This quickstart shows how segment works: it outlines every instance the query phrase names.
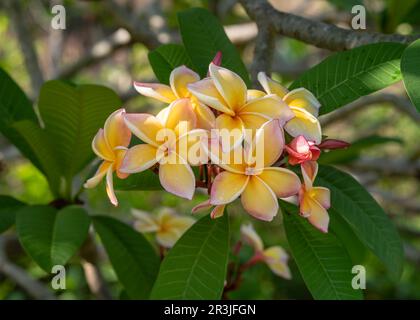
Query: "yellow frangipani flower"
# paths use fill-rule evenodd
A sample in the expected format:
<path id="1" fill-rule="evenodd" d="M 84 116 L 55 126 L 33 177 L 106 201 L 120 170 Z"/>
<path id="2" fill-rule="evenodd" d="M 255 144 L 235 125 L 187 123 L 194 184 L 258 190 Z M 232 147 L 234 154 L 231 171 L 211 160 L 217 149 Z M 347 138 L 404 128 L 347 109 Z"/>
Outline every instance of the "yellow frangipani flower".
<path id="1" fill-rule="evenodd" d="M 225 205 L 240 197 L 243 206 L 246 211 L 253 216 L 259 219 L 267 221 L 271 221 L 277 213 L 279 209 L 278 202 L 276 196 L 280 198 L 287 197 L 297 194 L 300 188 L 301 184 L 297 175 L 288 169 L 277 167 L 271 167 L 278 159 L 282 153 L 284 145 L 284 135 L 279 120 L 271 120 L 263 125 L 257 132 L 255 138 L 255 142 L 249 147 L 232 150 L 229 155 L 229 159 L 238 159 L 237 164 L 232 161 L 223 162 L 223 154 L 219 149 L 218 141 L 211 140 L 209 154 L 212 161 L 225 170 L 217 175 L 213 182 L 210 194 L 210 204 L 217 206 Z M 263 152 L 255 152 L 258 145 L 262 148 Z"/>
<path id="2" fill-rule="evenodd" d="M 120 171 L 121 163 L 125 155 L 131 139 L 131 132 L 126 126 L 124 121 L 125 109 L 119 109 L 110 115 L 106 121 L 103 129 L 100 129 L 94 138 L 92 144 L 92 148 L 96 155 L 103 160 L 94 176 L 87 181 L 84 185 L 85 188 L 92 188 L 98 185 L 102 179 L 106 174 L 106 190 L 111 203 L 116 206 L 118 205 L 118 201 L 115 195 L 113 185 L 113 172 L 115 171 L 118 177 L 122 179 L 126 178 L 129 175 Z"/>
<path id="3" fill-rule="evenodd" d="M 150 168 L 156 164 L 159 164 L 159 176 L 160 182 L 165 190 L 183 198 L 192 199 L 195 189 L 195 177 L 188 161 L 187 155 L 183 153 L 179 153 L 179 145 L 182 145 L 182 139 L 189 139 L 195 135 L 199 135 L 206 131 L 202 129 L 194 129 L 196 124 L 196 117 L 189 99 L 178 99 L 171 103 L 169 107 L 161 111 L 156 117 L 152 115 L 143 113 L 125 115 L 125 123 L 132 133 L 145 143 L 134 146 L 128 150 L 122 163 L 120 171 L 126 173 L 134 173 L 141 172 Z M 185 131 L 183 134 L 181 124 L 185 124 Z"/>
<path id="4" fill-rule="evenodd" d="M 258 129 L 266 122 L 273 119 L 279 119 L 283 124 L 295 116 L 287 105 L 275 95 L 269 95 L 255 99 L 249 100 L 247 96 L 247 88 L 244 82 L 239 75 L 225 68 L 210 63 L 209 72 L 210 77 L 188 85 L 189 90 L 198 98 L 198 100 L 221 113 L 216 119 L 216 129 L 226 129 L 230 131 L 235 130 L 241 134 L 236 137 L 229 149 L 235 148 L 242 143 L 244 136 L 244 129 Z M 225 151 L 227 146 L 222 145 Z"/>
<path id="5" fill-rule="evenodd" d="M 187 229 L 188 229 L 193 225 L 195 221 L 193 218 L 179 215 L 173 210 L 169 208 L 162 208 L 157 215 L 154 215 L 144 211 L 133 209 L 132 213 L 135 218 L 135 228 L 142 233 L 148 233 L 152 232 L 156 234 L 156 239 L 159 245 L 166 248 L 171 248 Z"/>
<path id="6" fill-rule="evenodd" d="M 212 111 L 205 105 L 197 100 L 188 89 L 186 85 L 196 82 L 201 79 L 197 73 L 185 66 L 180 66 L 173 70 L 170 75 L 170 86 L 158 83 L 148 83 L 134 82 L 135 89 L 142 95 L 154 98 L 165 103 L 171 103 L 178 99 L 187 98 L 191 100 L 191 104 L 196 115 L 197 121 L 197 128 L 209 130 L 213 128 L 215 123 L 215 117 Z"/>
<path id="7" fill-rule="evenodd" d="M 289 280 L 292 278 L 290 270 L 287 264 L 289 257 L 285 250 L 279 246 L 274 246 L 264 249 L 263 243 L 261 239 L 251 224 L 241 225 L 241 234 L 242 240 L 253 248 L 255 253 L 254 257 L 254 261 L 262 261 L 266 263 L 273 273 L 279 276 Z"/>
<path id="8" fill-rule="evenodd" d="M 317 144 L 321 143 L 322 138 L 321 127 L 317 117 L 320 106 L 319 102 L 311 92 L 303 88 L 298 88 L 289 92 L 288 90 L 277 82 L 268 77 L 263 71 L 258 74 L 258 79 L 265 92 L 270 95 L 273 94 L 282 99 L 290 108 L 296 117 L 287 122 L 284 128 L 291 136 L 296 137 L 302 134 L 308 141 L 313 141 Z M 253 90 L 247 93 L 251 97 L 260 97 L 266 95 L 263 91 Z"/>
<path id="9" fill-rule="evenodd" d="M 316 177 L 318 170 L 318 164 L 314 161 L 308 161 L 301 164 L 301 169 L 304 182 L 299 193 L 300 212 L 302 216 L 307 218 L 311 224 L 323 232 L 328 232 L 329 218 L 327 210 L 330 206 L 330 189 L 323 187 L 314 187 L 313 183 Z"/>

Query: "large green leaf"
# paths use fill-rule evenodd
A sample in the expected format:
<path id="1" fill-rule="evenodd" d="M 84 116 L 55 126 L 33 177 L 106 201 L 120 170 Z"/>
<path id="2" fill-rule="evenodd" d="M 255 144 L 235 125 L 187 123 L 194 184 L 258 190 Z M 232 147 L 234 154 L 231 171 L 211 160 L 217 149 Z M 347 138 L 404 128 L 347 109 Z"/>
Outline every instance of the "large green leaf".
<path id="1" fill-rule="evenodd" d="M 49 136 L 60 166 L 60 172 L 69 180 L 85 166 L 88 162 L 94 158 L 94 154 L 91 147 L 92 140 L 99 128 L 103 127 L 106 118 L 114 111 L 120 107 L 122 103 L 118 97 L 111 89 L 97 85 L 86 85 L 74 86 L 58 80 L 54 80 L 46 83 L 42 87 L 38 104 L 39 110 L 43 121 L 45 125 L 45 133 Z"/>
<path id="2" fill-rule="evenodd" d="M 398 43 L 375 43 L 361 46 L 351 50 L 336 53 L 330 56 L 323 61 L 306 72 L 291 85 L 291 89 L 303 87 L 309 90 L 317 97 L 321 104 L 320 113 L 326 114 L 359 98 L 384 88 L 400 80 L 401 74 L 399 65 L 401 56 L 406 46 Z"/>
<path id="3" fill-rule="evenodd" d="M 51 136 L 47 135 L 45 131 L 37 124 L 32 121 L 26 120 L 13 123 L 13 127 L 27 143 L 33 152 L 40 165 L 40 169 L 46 176 L 52 192 L 56 195 L 63 196 L 65 192 L 65 177 L 61 175 L 58 159 L 55 152 L 52 141 Z"/>
<path id="4" fill-rule="evenodd" d="M 174 44 L 165 44 L 150 52 L 149 51 L 148 57 L 149 61 L 156 76 L 160 83 L 169 84 L 169 79 L 171 71 L 178 66 L 185 65 L 193 69 L 192 63 L 185 49 L 182 45 Z"/>
<path id="5" fill-rule="evenodd" d="M 407 92 L 412 102 L 420 113 L 420 67 L 420 39 L 410 44 L 404 52 L 401 61 L 401 68 L 404 84 Z"/>
<path id="6" fill-rule="evenodd" d="M 401 241 L 395 227 L 382 209 L 368 192 L 352 177 L 348 174 L 329 166 L 320 166 L 316 182 L 316 184 L 329 188 L 331 192 L 332 214 L 339 214 L 349 225 L 362 242 L 382 261 L 388 269 L 391 276 L 397 280 L 401 276 L 403 265 L 403 251 Z"/>
<path id="7" fill-rule="evenodd" d="M 19 201 L 12 197 L 4 195 L 0 195 L 0 234 L 2 233 L 11 227 L 15 222 L 15 220 L 16 212 L 25 205 L 25 204 Z"/>
<path id="8" fill-rule="evenodd" d="M 331 152 L 322 153 L 318 161 L 319 163 L 326 164 L 339 164 L 348 163 L 355 160 L 360 157 L 362 151 L 366 149 L 370 149 L 374 146 L 379 145 L 390 143 L 397 143 L 402 144 L 403 142 L 400 138 L 396 137 L 388 137 L 375 135 L 371 135 L 373 136 L 364 137 L 357 140 L 351 144 L 348 148 L 344 149 L 340 149 L 329 151 Z"/>
<path id="9" fill-rule="evenodd" d="M 38 264 L 42 268 L 47 272 L 51 272 L 51 268 L 55 265 L 65 265 L 71 257 L 75 254 L 86 238 L 88 233 L 90 223 L 90 219 L 86 212 L 83 208 L 76 206 L 70 206 L 60 210 L 59 211 L 50 206 L 27 206 L 18 211 L 16 217 L 16 226 L 19 239 L 23 247 L 26 251 Z"/>
<path id="10" fill-rule="evenodd" d="M 41 168 L 39 162 L 32 150 L 28 145 L 26 140 L 22 138 L 20 134 L 12 127 L 15 122 L 27 120 L 27 121 L 31 121 L 37 124 L 38 120 L 34 111 L 31 103 L 23 91 L 11 77 L 0 67 L 0 132 L 13 144 L 20 150 L 23 155 L 29 159 L 39 168 Z"/>
<path id="11" fill-rule="evenodd" d="M 309 290 L 314 298 L 320 300 L 334 299 L 335 300 L 362 299 L 363 296 L 360 290 L 353 289 L 351 284 L 353 276 L 351 272 L 353 264 L 346 250 L 335 236 L 330 233 L 325 234 L 316 229 L 305 219 L 299 216 L 296 206 L 285 203 L 281 203 L 285 210 L 284 218 L 284 222 L 287 238 L 294 258 L 301 274 Z"/>
<path id="12" fill-rule="evenodd" d="M 159 266 L 159 260 L 154 250 L 146 239 L 140 234 L 127 225 L 113 218 L 104 216 L 93 216 L 94 226 L 100 237 L 104 245 L 114 269 L 128 296 L 133 299 L 147 299 L 156 277 Z"/>
<path id="13" fill-rule="evenodd" d="M 220 299 L 223 291 L 227 268 L 229 248 L 229 227 L 227 213 L 223 217 L 213 220 L 209 216 L 205 216 L 190 228 L 181 238 L 170 251 L 162 263 L 158 277 L 152 291 L 151 298 L 156 299 L 175 299 L 179 300 L 198 299 Z"/>
<path id="14" fill-rule="evenodd" d="M 114 186 L 115 190 L 127 191 L 142 190 L 161 190 L 163 189 L 160 183 L 158 175 L 150 170 L 145 171 L 140 173 L 133 174 L 125 179 L 114 179 Z"/>
<path id="15" fill-rule="evenodd" d="M 218 51 L 222 51 L 222 65 L 235 72 L 242 77 L 245 82 L 249 85 L 249 78 L 247 70 L 236 48 L 231 42 L 224 31 L 223 27 L 215 16 L 208 11 L 202 8 L 193 8 L 180 12 L 178 15 L 179 26 L 183 42 L 189 56 L 197 71 L 202 77 L 206 77 L 209 64 L 213 59 Z"/>

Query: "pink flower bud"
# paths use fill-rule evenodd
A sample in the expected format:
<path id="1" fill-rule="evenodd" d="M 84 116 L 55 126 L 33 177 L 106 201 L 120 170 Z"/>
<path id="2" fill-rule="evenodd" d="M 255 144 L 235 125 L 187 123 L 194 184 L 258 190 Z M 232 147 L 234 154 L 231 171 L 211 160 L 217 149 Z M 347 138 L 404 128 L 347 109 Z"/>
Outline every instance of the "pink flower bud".
<path id="1" fill-rule="evenodd" d="M 350 143 L 345 142 L 345 141 L 334 139 L 327 139 L 323 141 L 317 146 L 321 149 L 329 149 L 329 150 L 346 148 L 350 146 Z"/>
<path id="2" fill-rule="evenodd" d="M 212 61 L 213 63 L 214 64 L 218 66 L 221 66 L 222 60 L 222 52 L 220 51 L 218 51 Z"/>
<path id="3" fill-rule="evenodd" d="M 288 160 L 291 165 L 301 164 L 307 161 L 315 161 L 319 158 L 320 154 L 320 150 L 315 144 L 315 142 L 306 140 L 305 136 L 300 135 L 292 140 L 289 144 L 284 147 L 289 155 L 289 160 Z"/>

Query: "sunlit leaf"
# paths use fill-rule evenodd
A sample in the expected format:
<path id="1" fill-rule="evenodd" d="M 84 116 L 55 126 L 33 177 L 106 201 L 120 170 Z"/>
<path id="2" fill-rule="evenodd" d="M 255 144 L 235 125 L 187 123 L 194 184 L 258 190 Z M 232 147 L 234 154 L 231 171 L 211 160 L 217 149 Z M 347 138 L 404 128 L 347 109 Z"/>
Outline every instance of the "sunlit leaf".
<path id="1" fill-rule="evenodd" d="M 412 102 L 420 113 L 420 67 L 419 69 L 420 61 L 420 39 L 410 44 L 404 52 L 401 61 L 401 68 L 404 84 L 407 92 Z"/>
<path id="2" fill-rule="evenodd" d="M 345 105 L 359 98 L 384 88 L 400 80 L 401 80 L 400 63 L 400 58 L 406 46 L 399 43 L 376 43 L 362 46 L 346 51 L 336 53 L 330 56 L 320 63 L 307 71 L 289 86 L 291 89 L 303 87 L 309 90 L 317 97 L 321 104 L 320 113 L 325 114 Z"/>

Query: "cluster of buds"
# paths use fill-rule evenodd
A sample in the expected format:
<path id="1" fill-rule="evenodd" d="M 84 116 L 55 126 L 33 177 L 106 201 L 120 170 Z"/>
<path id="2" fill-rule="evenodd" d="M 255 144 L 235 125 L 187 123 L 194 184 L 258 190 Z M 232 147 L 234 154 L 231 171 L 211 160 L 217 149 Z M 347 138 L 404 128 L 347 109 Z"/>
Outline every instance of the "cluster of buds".
<path id="1" fill-rule="evenodd" d="M 167 104 L 157 115 L 142 113 L 126 113 L 124 108 L 114 112 L 99 131 L 92 142 L 93 150 L 103 161 L 94 177 L 86 182 L 85 187 L 95 187 L 105 176 L 107 194 L 114 205 L 118 204 L 113 188 L 113 172 L 122 180 L 129 175 L 151 169 L 158 174 L 161 185 L 168 192 L 187 199 L 192 199 L 196 188 L 203 187 L 208 189 L 209 199 L 193 209 L 193 212 L 213 206 L 211 213 L 213 219 L 223 215 L 225 206 L 240 197 L 244 210 L 256 218 L 270 222 L 279 211 L 278 198 L 298 197 L 302 216 L 307 217 L 312 224 L 323 232 L 327 232 L 329 219 L 327 211 L 330 203 L 329 189 L 313 186 L 317 171 L 317 160 L 323 148 L 346 147 L 345 143 L 333 140 L 322 140 L 321 126 L 317 118 L 320 104 L 311 92 L 303 88 L 290 91 L 261 72 L 258 78 L 264 90 L 248 90 L 243 80 L 235 73 L 220 66 L 220 54 L 209 66 L 208 77 L 201 79 L 197 73 L 185 66 L 175 67 L 170 76 L 170 85 L 134 82 L 134 86 L 139 93 Z M 303 183 L 294 172 L 286 168 L 287 160 L 290 165 L 301 165 Z M 144 143 L 129 147 L 132 134 Z M 194 165 L 199 167 L 200 176 L 196 177 L 193 170 Z M 286 132 L 293 140 L 286 146 L 285 139 Z"/>

